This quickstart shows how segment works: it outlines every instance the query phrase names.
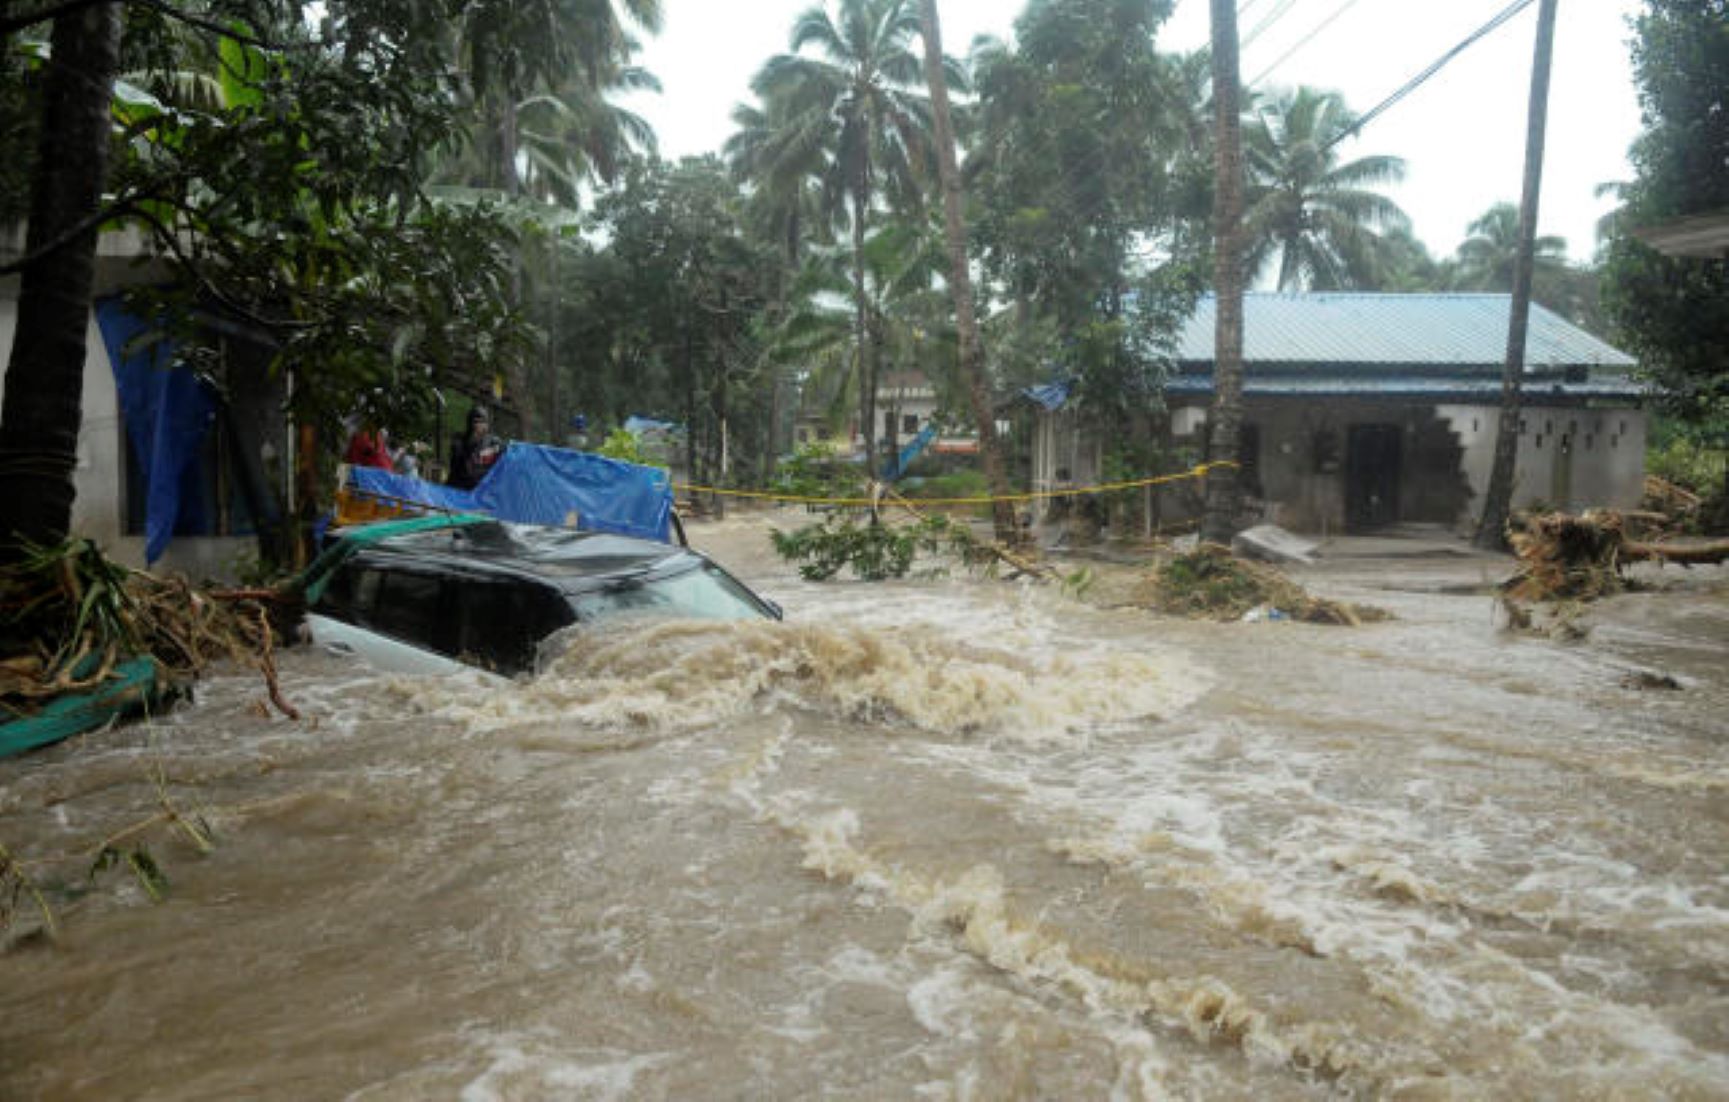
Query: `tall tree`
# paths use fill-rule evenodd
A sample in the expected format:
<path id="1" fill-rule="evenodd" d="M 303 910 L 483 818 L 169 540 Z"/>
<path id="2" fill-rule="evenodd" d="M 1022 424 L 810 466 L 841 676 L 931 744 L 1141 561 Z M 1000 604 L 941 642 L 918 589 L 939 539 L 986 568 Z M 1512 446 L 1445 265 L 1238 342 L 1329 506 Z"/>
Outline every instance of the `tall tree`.
<path id="1" fill-rule="evenodd" d="M 1548 91 L 1557 0 L 1541 0 L 1539 12 L 1530 89 L 1526 154 L 1520 210 L 1519 242 L 1509 309 L 1508 339 L 1502 382 L 1502 397 L 1495 453 L 1483 510 L 1474 543 L 1489 550 L 1506 546 L 1506 524 L 1510 510 L 1516 462 L 1523 376 L 1546 127 Z"/>
<path id="2" fill-rule="evenodd" d="M 1378 229 L 1407 229 L 1410 221 L 1397 205 L 1371 188 L 1404 178 L 1404 161 L 1392 156 L 1367 156 L 1341 164 L 1333 146 L 1356 122 L 1338 93 L 1302 87 L 1264 103 L 1254 113 L 1243 136 L 1249 179 L 1245 224 L 1246 261 L 1251 276 L 1277 259 L 1279 289 L 1332 290 L 1372 285 L 1377 275 Z"/>
<path id="3" fill-rule="evenodd" d="M 929 164 L 928 104 L 915 90 L 920 80 L 920 64 L 908 46 L 920 28 L 912 0 L 840 0 L 834 15 L 819 5 L 799 15 L 790 36 L 790 52 L 769 58 L 753 80 L 753 90 L 767 103 L 778 101 L 813 135 L 827 133 L 824 185 L 831 207 L 844 203 L 848 209 L 854 259 L 855 339 L 860 368 L 858 372 L 859 416 L 868 467 L 876 471 L 875 393 L 880 347 L 869 326 L 863 255 L 875 204 L 883 197 L 915 209 L 922 199 L 921 167 Z M 957 67 L 952 74 L 957 83 L 965 79 Z M 800 52 L 812 48 L 815 56 Z"/>
<path id="4" fill-rule="evenodd" d="M 993 514 L 996 536 L 1001 540 L 1012 540 L 1015 530 L 1013 512 L 1006 498 L 1009 488 L 995 433 L 995 416 L 987 383 L 985 359 L 977 322 L 969 265 L 967 233 L 962 211 L 964 197 L 955 151 L 955 141 L 945 76 L 939 15 L 935 0 L 921 0 L 921 23 L 925 44 L 924 71 L 931 98 L 933 128 L 942 193 L 945 236 L 949 259 L 949 286 L 953 297 L 959 344 L 959 370 L 978 431 L 987 482 L 995 500 Z"/>
<path id="5" fill-rule="evenodd" d="M 0 562 L 20 552 L 20 541 L 56 542 L 69 531 L 74 492 L 72 479 L 80 425 L 83 373 L 99 219 L 108 172 L 110 141 L 110 101 L 119 64 L 121 5 L 102 1 L 71 10 L 55 18 L 42 93 L 43 109 L 26 247 L 31 262 L 23 269 L 19 292 L 18 322 L 7 370 L 4 404 L 0 409 L 0 500 L 6 500 L 10 520 L 0 535 Z"/>
<path id="6" fill-rule="evenodd" d="M 1710 259 L 1661 256 L 1632 234 L 1680 217 L 1729 212 L 1729 31 L 1729 0 L 1648 0 L 1633 25 L 1632 51 L 1645 128 L 1629 151 L 1636 177 L 1620 191 L 1624 203 L 1612 225 L 1605 258 L 1605 301 L 1617 324 L 1618 336 L 1659 386 L 1663 408 L 1683 422 L 1691 433 L 1722 448 L 1729 440 L 1729 263 Z M 1724 495 L 1729 500 L 1729 472 L 1726 468 Z"/>
<path id="7" fill-rule="evenodd" d="M 211 337 L 195 318 L 212 312 L 266 334 L 279 345 L 276 367 L 296 372 L 295 412 L 303 418 L 376 395 L 426 396 L 441 372 L 504 369 L 527 350 L 526 327 L 500 288 L 499 250 L 511 243 L 510 229 L 486 211 L 440 212 L 423 202 L 422 185 L 436 148 L 464 124 L 464 99 L 452 94 L 451 73 L 461 71 L 449 27 L 476 11 L 494 12 L 505 30 L 481 52 L 494 78 L 504 64 L 543 77 L 582 57 L 588 45 L 559 36 L 554 5 L 521 5 L 512 0 L 323 0 L 316 31 L 304 0 L 208 0 L 196 10 L 147 0 L 97 1 L 0 16 L 0 31 L 10 36 L 59 14 L 67 29 L 48 62 L 70 91 L 52 96 L 43 77 L 43 152 L 29 167 L 34 193 L 55 209 L 32 219 L 31 234 L 50 233 L 6 268 L 55 287 L 53 306 L 25 296 L 0 424 L 6 490 L 27 535 L 52 538 L 65 533 L 74 489 L 64 444 L 76 438 L 81 412 L 73 399 L 83 374 L 82 337 L 88 326 L 90 265 L 98 223 L 127 220 L 144 229 L 179 278 L 137 305 L 179 335 L 189 356 Z M 190 29 L 210 43 L 201 56 L 222 59 L 220 80 L 242 94 L 170 109 L 132 92 L 113 100 L 115 64 L 109 29 L 125 9 L 123 53 L 150 73 L 180 69 L 189 54 L 167 28 Z M 118 152 L 105 205 L 96 205 L 111 149 Z M 62 121 L 47 116 L 61 102 L 75 105 Z M 130 141 L 110 143 L 112 100 L 114 123 Z"/>
<path id="8" fill-rule="evenodd" d="M 1110 445 L 1104 461 L 1121 469 L 1143 470 L 1156 459 L 1153 426 L 1161 404 L 1171 333 L 1190 310 L 1201 283 L 1207 249 L 1205 159 L 1211 152 L 1191 127 L 1195 97 L 1193 60 L 1167 58 L 1155 50 L 1155 35 L 1172 8 L 1165 0 L 1035 0 L 1016 21 L 1014 42 L 990 41 L 974 46 L 976 101 L 972 142 L 964 168 L 972 204 L 969 226 L 987 296 L 1014 305 L 990 325 L 996 362 L 1015 381 L 1048 380 L 1053 373 L 1069 379 L 1076 408 Z"/>
<path id="9" fill-rule="evenodd" d="M 1211 0 L 1211 32 L 1215 119 L 1214 283 L 1216 296 L 1215 341 L 1213 378 L 1215 397 L 1210 423 L 1211 459 L 1216 465 L 1207 472 L 1205 506 L 1201 534 L 1203 540 L 1227 543 L 1234 533 L 1239 500 L 1239 480 L 1236 468 L 1242 399 L 1243 295 L 1244 267 L 1240 259 L 1242 224 L 1242 169 L 1239 124 L 1239 63 L 1235 0 Z"/>
<path id="10" fill-rule="evenodd" d="M 1456 284 L 1460 290 L 1510 291 L 1513 286 L 1522 240 L 1519 207 L 1512 203 L 1504 202 L 1495 205 L 1468 226 L 1469 237 L 1459 246 Z M 1532 246 L 1533 279 L 1565 268 L 1566 241 L 1558 236 L 1545 235 L 1534 238 Z"/>

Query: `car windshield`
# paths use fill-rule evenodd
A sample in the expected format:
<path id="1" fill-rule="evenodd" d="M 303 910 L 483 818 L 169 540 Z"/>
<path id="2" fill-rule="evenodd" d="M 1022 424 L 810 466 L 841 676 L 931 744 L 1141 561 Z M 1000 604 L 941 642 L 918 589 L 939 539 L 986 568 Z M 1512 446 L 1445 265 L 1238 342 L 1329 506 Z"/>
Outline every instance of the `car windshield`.
<path id="1" fill-rule="evenodd" d="M 764 618 L 765 612 L 744 588 L 712 564 L 704 563 L 693 569 L 666 576 L 629 580 L 601 590 L 572 595 L 570 603 L 580 621 L 589 622 L 627 614 L 726 620 Z"/>

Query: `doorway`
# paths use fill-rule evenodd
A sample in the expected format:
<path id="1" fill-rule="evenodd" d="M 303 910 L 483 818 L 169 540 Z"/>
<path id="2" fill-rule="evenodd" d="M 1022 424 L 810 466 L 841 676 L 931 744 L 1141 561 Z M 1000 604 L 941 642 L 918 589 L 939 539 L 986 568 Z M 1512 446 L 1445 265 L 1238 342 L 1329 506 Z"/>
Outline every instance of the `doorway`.
<path id="1" fill-rule="evenodd" d="M 1399 491 L 1402 469 L 1402 429 L 1396 424 L 1358 424 L 1349 426 L 1347 435 L 1345 503 L 1347 528 L 1354 531 L 1370 529 L 1395 523 L 1399 518 Z"/>

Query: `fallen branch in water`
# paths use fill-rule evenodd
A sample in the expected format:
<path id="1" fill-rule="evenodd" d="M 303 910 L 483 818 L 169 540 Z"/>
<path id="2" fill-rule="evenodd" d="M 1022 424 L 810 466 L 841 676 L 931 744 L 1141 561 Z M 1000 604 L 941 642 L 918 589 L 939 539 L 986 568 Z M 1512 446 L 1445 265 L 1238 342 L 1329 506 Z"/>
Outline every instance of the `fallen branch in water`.
<path id="1" fill-rule="evenodd" d="M 90 540 L 70 540 L 57 546 L 30 548 L 23 560 L 0 570 L 0 716 L 31 716 L 49 699 L 102 686 L 120 662 L 148 655 L 168 678 L 195 679 L 214 661 L 225 657 L 259 666 L 273 702 L 286 717 L 299 718 L 276 682 L 272 652 L 274 637 L 299 606 L 297 595 L 273 590 L 203 590 L 180 577 L 137 572 L 107 559 Z M 267 614 L 274 609 L 282 618 L 274 629 Z"/>
<path id="2" fill-rule="evenodd" d="M 1717 564 L 1729 560 L 1729 540 L 1690 544 L 1638 542 L 1627 538 L 1625 514 L 1610 510 L 1591 510 L 1579 515 L 1556 513 L 1517 517 L 1509 526 L 1509 539 L 1520 565 L 1518 572 L 1502 585 L 1503 592 L 1514 601 L 1590 600 L 1625 590 L 1624 564 L 1643 561 L 1687 566 Z"/>
<path id="3" fill-rule="evenodd" d="M 130 873 L 153 903 L 161 901 L 170 883 L 143 838 L 159 828 L 183 838 L 201 855 L 214 851 L 214 832 L 202 811 L 189 814 L 180 808 L 169 793 L 166 771 L 158 762 L 145 773 L 156 792 L 157 811 L 108 834 L 99 841 L 54 856 L 23 861 L 15 857 L 4 845 L 0 845 L 0 931 L 8 928 L 15 914 L 19 897 L 27 893 L 42 917 L 42 931 L 53 939 L 59 932 L 57 916 L 45 893 L 30 874 L 30 870 L 68 865 L 83 866 L 90 881 L 107 871 L 121 867 Z"/>

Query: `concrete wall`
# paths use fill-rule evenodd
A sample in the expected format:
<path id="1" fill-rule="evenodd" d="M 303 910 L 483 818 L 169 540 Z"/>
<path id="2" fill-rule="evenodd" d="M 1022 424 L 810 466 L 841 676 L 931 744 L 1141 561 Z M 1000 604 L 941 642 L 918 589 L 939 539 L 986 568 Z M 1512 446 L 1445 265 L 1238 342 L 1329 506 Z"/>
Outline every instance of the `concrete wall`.
<path id="1" fill-rule="evenodd" d="M 1643 410 L 1628 407 L 1600 408 L 1540 406 L 1524 408 L 1515 471 L 1513 508 L 1545 505 L 1576 512 L 1592 507 L 1633 508 L 1641 503 L 1648 418 Z M 1449 422 L 1465 450 L 1463 465 L 1475 502 L 1480 502 L 1488 486 L 1501 410 L 1492 406 L 1444 405 L 1436 411 Z"/>
<path id="2" fill-rule="evenodd" d="M 1280 399 L 1246 398 L 1243 421 L 1259 429 L 1258 469 L 1246 473 L 1263 519 L 1300 532 L 1335 532 L 1347 527 L 1347 450 L 1352 425 L 1391 425 L 1400 431 L 1399 521 L 1472 527 L 1487 487 L 1499 418 L 1498 406 L 1407 403 L 1361 399 Z M 1552 406 L 1527 408 L 1516 466 L 1514 508 L 1545 504 L 1576 512 L 1593 506 L 1636 507 L 1643 489 L 1646 416 L 1642 410 Z M 1174 442 L 1199 448 L 1203 445 L 1204 405 L 1174 407 L 1171 417 Z M 1159 516 L 1169 521 L 1192 513 L 1193 496 L 1167 489 L 1159 494 Z M 1331 455 L 1319 441 L 1331 437 Z"/>

